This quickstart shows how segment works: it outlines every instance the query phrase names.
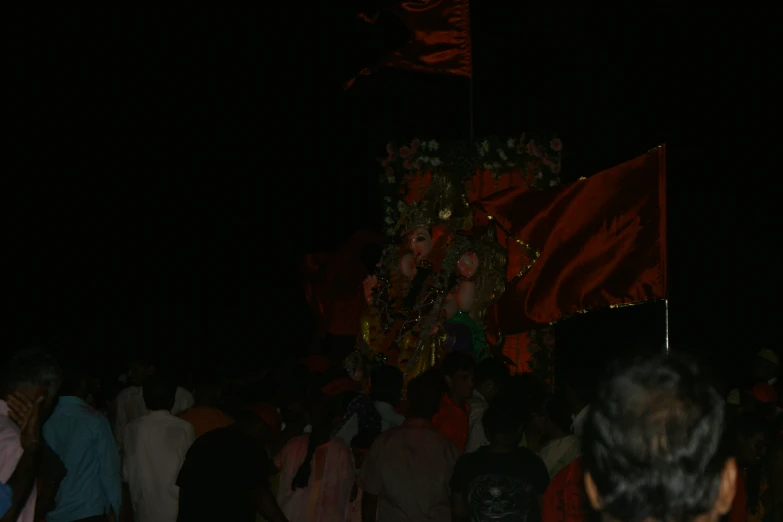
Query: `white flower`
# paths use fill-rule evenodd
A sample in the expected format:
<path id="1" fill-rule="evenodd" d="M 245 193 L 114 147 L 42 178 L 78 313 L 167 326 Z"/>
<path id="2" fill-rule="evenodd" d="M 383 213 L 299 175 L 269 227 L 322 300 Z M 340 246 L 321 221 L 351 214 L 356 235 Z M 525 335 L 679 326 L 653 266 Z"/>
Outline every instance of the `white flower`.
<path id="1" fill-rule="evenodd" d="M 542 172 L 538 172 L 535 176 L 535 177 L 537 180 L 541 180 L 543 177 L 543 176 Z"/>
<path id="2" fill-rule="evenodd" d="M 404 212 L 407 208 L 407 206 L 405 202 L 401 200 L 400 199 L 397 203 L 397 207 L 399 212 Z"/>
<path id="3" fill-rule="evenodd" d="M 422 141 L 420 145 L 420 148 L 422 151 L 426 151 L 428 148 L 428 142 L 426 141 Z"/>
<path id="4" fill-rule="evenodd" d="M 483 165 L 485 169 L 493 169 L 492 164 L 488 163 L 484 163 Z"/>
<path id="5" fill-rule="evenodd" d="M 552 187 L 556 186 L 558 184 L 556 180 L 552 179 L 554 180 L 550 180 L 549 186 Z"/>
<path id="6" fill-rule="evenodd" d="M 432 151 L 437 151 L 439 147 L 439 145 L 437 141 L 433 140 L 431 140 L 428 144 L 429 149 Z"/>
<path id="7" fill-rule="evenodd" d="M 482 154 L 482 155 L 488 152 L 489 152 L 490 148 L 489 141 L 485 140 L 479 144 L 479 149 Z"/>
<path id="8" fill-rule="evenodd" d="M 392 227 L 388 227 L 386 231 L 386 234 L 391 236 L 392 235 L 394 234 L 394 228 Z M 379 267 L 380 267 L 380 264 L 376 265 Z"/>
<path id="9" fill-rule="evenodd" d="M 426 156 L 420 156 L 418 159 L 423 163 L 428 163 L 430 162 L 430 158 Z"/>
<path id="10" fill-rule="evenodd" d="M 430 159 L 430 164 L 433 166 L 438 166 L 442 164 L 441 160 L 439 158 L 435 157 L 431 158 Z"/>
<path id="11" fill-rule="evenodd" d="M 396 182 L 396 178 L 393 176 L 388 176 L 387 178 L 387 182 L 390 184 L 395 184 Z"/>
<path id="12" fill-rule="evenodd" d="M 395 221 L 394 220 L 391 216 L 386 216 L 384 221 L 385 221 L 386 224 L 393 225 Z"/>
<path id="13" fill-rule="evenodd" d="M 392 214 L 393 212 L 393 208 L 391 206 L 387 206 L 385 210 L 385 213 L 388 214 Z"/>
<path id="14" fill-rule="evenodd" d="M 508 148 L 513 148 L 516 146 L 516 142 L 514 139 L 510 138 L 509 138 L 506 143 Z"/>
<path id="15" fill-rule="evenodd" d="M 494 162 L 492 165 L 493 168 L 495 169 L 499 169 L 501 166 L 502 165 L 498 162 Z"/>
<path id="16" fill-rule="evenodd" d="M 390 202 L 392 201 L 390 196 L 386 196 L 382 199 L 384 199 L 384 202 L 388 203 L 392 203 Z"/>
<path id="17" fill-rule="evenodd" d="M 497 152 L 498 156 L 503 160 L 505 161 L 509 159 L 503 150 L 504 149 L 498 149 Z"/>
<path id="18" fill-rule="evenodd" d="M 509 167 L 514 167 L 516 166 L 515 162 L 508 162 L 507 165 Z"/>

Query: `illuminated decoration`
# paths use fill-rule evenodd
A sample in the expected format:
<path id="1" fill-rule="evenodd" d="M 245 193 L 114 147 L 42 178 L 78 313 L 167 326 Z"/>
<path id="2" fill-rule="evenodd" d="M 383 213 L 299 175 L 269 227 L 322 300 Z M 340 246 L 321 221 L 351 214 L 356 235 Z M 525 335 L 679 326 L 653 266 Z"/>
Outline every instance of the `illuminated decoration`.
<path id="1" fill-rule="evenodd" d="M 519 277 L 535 262 L 539 252 L 515 238 L 472 204 L 494 193 L 511 188 L 534 190 L 552 187 L 560 183 L 562 142 L 556 137 L 523 136 L 510 138 L 487 138 L 470 147 L 464 144 L 443 144 L 436 140 L 414 140 L 403 146 L 387 145 L 385 157 L 379 159 L 382 169 L 379 181 L 383 191 L 385 231 L 390 240 L 379 264 L 378 273 L 365 281 L 364 293 L 369 306 L 360 323 L 360 346 L 367 362 L 397 364 L 408 380 L 438 364 L 444 353 L 453 350 L 472 350 L 478 359 L 502 354 L 514 361 L 517 371 L 534 370 L 547 380 L 551 375 L 551 351 L 554 345 L 552 332 L 527 332 L 502 339 L 494 326 L 495 306 L 507 283 Z"/>

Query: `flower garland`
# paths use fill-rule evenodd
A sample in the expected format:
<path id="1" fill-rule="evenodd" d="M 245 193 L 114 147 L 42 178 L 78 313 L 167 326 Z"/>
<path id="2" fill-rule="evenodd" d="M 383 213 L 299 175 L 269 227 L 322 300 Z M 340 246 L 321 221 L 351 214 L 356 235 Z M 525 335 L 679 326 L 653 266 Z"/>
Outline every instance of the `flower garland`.
<path id="1" fill-rule="evenodd" d="M 425 171 L 449 175 L 457 182 L 464 182 L 476 173 L 476 168 L 490 170 L 494 179 L 512 175 L 524 176 L 523 181 L 533 189 L 543 189 L 559 184 L 562 159 L 562 141 L 556 137 L 548 140 L 530 136 L 524 133 L 519 137 L 504 138 L 494 137 L 486 138 L 471 148 L 462 144 L 443 147 L 438 141 L 414 139 L 409 143 L 398 147 L 391 143 L 386 145 L 386 158 L 379 158 L 383 171 L 378 178 L 383 191 L 385 231 L 387 235 L 394 235 L 401 216 L 407 207 L 405 200 L 409 183 L 418 172 Z"/>
<path id="2" fill-rule="evenodd" d="M 522 182 L 532 189 L 541 190 L 559 185 L 562 162 L 562 142 L 558 137 L 547 138 L 524 133 L 517 137 L 489 137 L 477 143 L 472 147 L 462 143 L 443 145 L 435 140 L 414 139 L 401 147 L 389 142 L 386 147 L 386 157 L 378 158 L 383 170 L 378 179 L 383 193 L 385 234 L 395 237 L 407 207 L 406 198 L 410 183 L 417 173 L 428 172 L 450 176 L 455 182 L 464 183 L 475 175 L 482 175 L 481 170 L 488 171 L 496 181 L 504 176 L 522 176 Z M 541 380 L 552 383 L 554 364 L 554 331 L 551 326 L 529 331 L 531 358 L 529 364 L 532 370 Z M 392 271 L 396 269 L 395 262 L 386 254 L 380 264 Z"/>

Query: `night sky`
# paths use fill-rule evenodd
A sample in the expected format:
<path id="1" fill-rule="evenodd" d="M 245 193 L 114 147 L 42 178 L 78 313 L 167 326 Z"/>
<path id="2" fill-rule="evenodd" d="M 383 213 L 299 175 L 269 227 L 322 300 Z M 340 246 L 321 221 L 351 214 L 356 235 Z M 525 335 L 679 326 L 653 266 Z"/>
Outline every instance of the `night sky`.
<path id="1" fill-rule="evenodd" d="M 378 56 L 379 36 L 355 33 L 354 4 L 339 8 L 322 4 L 315 13 L 303 5 L 267 6 L 252 12 L 209 11 L 192 5 L 180 10 L 38 13 L 18 17 L 5 77 L 15 92 L 4 100 L 11 111 L 3 187 L 7 320 L 6 345 L 56 339 L 72 353 L 113 354 L 145 342 L 172 354 L 198 349 L 205 359 L 214 346 L 261 353 L 293 350 L 302 342 L 296 334 L 307 321 L 296 278 L 299 254 L 334 247 L 356 229 L 378 225 L 380 210 L 376 200 L 377 162 L 388 140 L 469 138 L 469 80 L 384 69 L 361 79 L 346 93 L 340 88 L 344 80 Z M 740 25 L 743 13 L 718 13 L 681 0 L 646 4 L 530 0 L 514 2 L 472 2 L 475 137 L 555 130 L 564 142 L 564 178 L 570 181 L 612 166 L 666 141 L 669 155 L 671 341 L 703 354 L 732 349 L 745 354 L 772 340 L 780 292 L 779 255 L 771 242 L 773 193 L 757 181 L 770 157 L 761 143 L 764 105 L 771 89 L 760 80 L 763 44 L 728 29 L 728 20 Z"/>

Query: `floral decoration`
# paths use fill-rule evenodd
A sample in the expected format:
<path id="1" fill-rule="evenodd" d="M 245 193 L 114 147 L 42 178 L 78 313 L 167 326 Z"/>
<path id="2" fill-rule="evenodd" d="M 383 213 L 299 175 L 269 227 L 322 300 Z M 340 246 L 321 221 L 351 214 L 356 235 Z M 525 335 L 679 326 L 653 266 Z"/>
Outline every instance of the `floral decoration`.
<path id="1" fill-rule="evenodd" d="M 396 236 L 401 227 L 408 207 L 406 200 L 411 183 L 418 174 L 430 173 L 446 176 L 455 182 L 466 183 L 474 176 L 486 175 L 487 170 L 496 181 L 505 176 L 520 176 L 523 184 L 532 189 L 542 190 L 559 185 L 562 162 L 562 141 L 558 138 L 524 133 L 517 137 L 490 137 L 477 142 L 473 146 L 463 143 L 442 144 L 436 140 L 414 139 L 409 143 L 398 146 L 392 143 L 387 144 L 385 157 L 378 159 L 383 169 L 378 179 L 383 193 L 384 215 L 384 230 L 388 236 Z M 555 330 L 550 326 L 529 331 L 531 357 L 528 364 L 533 372 L 543 381 L 553 385 Z M 394 281 L 399 259 L 391 255 L 396 249 L 386 249 L 379 265 Z M 368 279 L 365 283 L 365 297 L 370 303 L 378 284 L 377 279 Z M 432 288 L 443 289 L 445 281 L 430 281 Z M 374 364 L 385 363 L 385 356 L 377 355 Z M 407 294 L 407 288 L 399 288 L 395 291 L 401 295 Z M 454 253 L 465 250 L 455 247 Z M 451 266 L 457 257 L 445 265 Z"/>
<path id="2" fill-rule="evenodd" d="M 477 143 L 472 148 L 462 143 L 443 146 L 436 140 L 413 139 L 410 143 L 400 146 L 390 143 L 386 145 L 386 157 L 379 158 L 383 170 L 378 179 L 383 191 L 385 232 L 389 235 L 394 235 L 402 215 L 407 207 L 405 200 L 409 183 L 417 173 L 424 171 L 446 174 L 459 182 L 464 182 L 476 173 L 476 169 L 490 170 L 495 179 L 511 175 L 523 176 L 523 182 L 532 188 L 542 189 L 559 185 L 562 160 L 562 141 L 556 137 L 547 139 L 523 134 L 518 137 L 503 138 L 495 137 L 487 138 Z"/>

